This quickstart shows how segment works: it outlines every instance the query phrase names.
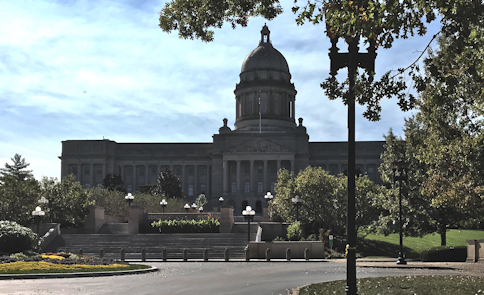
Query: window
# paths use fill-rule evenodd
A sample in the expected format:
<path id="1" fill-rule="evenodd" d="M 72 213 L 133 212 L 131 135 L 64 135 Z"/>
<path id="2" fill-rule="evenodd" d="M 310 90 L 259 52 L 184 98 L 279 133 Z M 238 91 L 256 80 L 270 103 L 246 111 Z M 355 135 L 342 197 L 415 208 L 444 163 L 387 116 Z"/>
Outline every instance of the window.
<path id="1" fill-rule="evenodd" d="M 258 193 L 263 193 L 263 183 L 262 182 L 259 182 L 257 183 Z"/>
<path id="2" fill-rule="evenodd" d="M 236 182 L 232 182 L 231 187 L 231 191 L 232 193 L 236 193 L 237 191 L 237 187 Z"/>
<path id="3" fill-rule="evenodd" d="M 84 165 L 84 173 L 85 175 L 89 175 L 90 173 L 90 167 L 86 165 L 85 167 Z"/>
<path id="4" fill-rule="evenodd" d="M 262 165 L 258 165 L 257 168 L 257 172 L 258 174 L 262 174 L 263 172 L 263 166 Z"/>
<path id="5" fill-rule="evenodd" d="M 188 187 L 188 196 L 192 196 L 194 195 L 194 191 L 193 184 L 189 184 Z"/>
<path id="6" fill-rule="evenodd" d="M 206 185 L 205 184 L 201 184 L 200 187 L 200 192 L 203 194 L 205 194 L 206 190 Z"/>
<path id="7" fill-rule="evenodd" d="M 245 182 L 244 187 L 245 194 L 246 193 L 250 193 L 250 182 Z"/>

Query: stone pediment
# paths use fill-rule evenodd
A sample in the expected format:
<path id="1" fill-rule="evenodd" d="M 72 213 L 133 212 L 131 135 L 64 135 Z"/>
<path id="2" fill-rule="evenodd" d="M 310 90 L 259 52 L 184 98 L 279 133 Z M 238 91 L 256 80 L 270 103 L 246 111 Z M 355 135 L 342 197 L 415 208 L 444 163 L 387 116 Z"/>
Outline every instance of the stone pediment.
<path id="1" fill-rule="evenodd" d="M 257 139 L 251 140 L 242 144 L 233 147 L 226 150 L 225 153 L 239 154 L 242 153 L 293 153 L 293 151 L 287 148 L 271 142 L 258 138 Z"/>

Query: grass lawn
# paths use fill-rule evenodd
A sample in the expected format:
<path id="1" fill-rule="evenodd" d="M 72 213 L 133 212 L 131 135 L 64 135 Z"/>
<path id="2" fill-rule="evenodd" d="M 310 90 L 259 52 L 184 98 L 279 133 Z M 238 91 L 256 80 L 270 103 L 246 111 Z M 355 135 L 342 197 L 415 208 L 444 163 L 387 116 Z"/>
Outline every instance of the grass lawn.
<path id="1" fill-rule="evenodd" d="M 372 234 L 368 234 L 364 239 L 358 239 L 358 247 L 357 251 L 364 256 L 381 256 L 396 257 L 398 252 L 399 244 L 399 234 L 392 234 L 388 236 Z M 430 234 L 421 238 L 417 237 L 403 237 L 404 252 L 408 258 L 419 258 L 422 251 L 433 247 L 440 246 L 440 235 L 436 234 Z M 447 246 L 466 246 L 466 240 L 480 239 L 484 239 L 484 230 L 460 230 L 452 229 L 447 232 Z"/>
<path id="2" fill-rule="evenodd" d="M 367 278 L 357 280 L 358 295 L 390 294 L 394 295 L 415 294 L 435 294 L 442 295 L 449 294 L 453 295 L 458 294 L 484 294 L 484 277 L 459 276 L 406 276 L 402 277 L 389 277 Z M 336 281 L 324 283 L 314 284 L 307 286 L 301 288 L 299 295 L 338 294 L 345 294 L 346 281 Z"/>

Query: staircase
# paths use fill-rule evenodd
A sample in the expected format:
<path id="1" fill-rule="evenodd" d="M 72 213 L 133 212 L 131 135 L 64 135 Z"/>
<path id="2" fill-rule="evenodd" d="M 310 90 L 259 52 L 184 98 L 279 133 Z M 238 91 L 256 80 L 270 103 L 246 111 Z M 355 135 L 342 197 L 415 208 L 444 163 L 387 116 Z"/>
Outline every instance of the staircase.
<path id="1" fill-rule="evenodd" d="M 49 244 L 45 250 L 47 252 L 54 252 L 59 251 L 77 253 L 82 249 L 84 255 L 99 257 L 101 248 L 104 250 L 104 257 L 109 258 L 119 259 L 121 249 L 125 249 L 125 259 L 141 259 L 142 248 L 146 250 L 146 259 L 162 259 L 162 250 L 166 249 L 168 259 L 183 259 L 183 250 L 186 249 L 188 253 L 188 259 L 203 259 L 203 253 L 204 249 L 208 249 L 209 253 L 209 260 L 214 259 L 224 259 L 224 253 L 225 249 L 229 249 L 229 259 L 245 259 L 245 253 L 244 249 L 247 244 L 247 233 L 243 231 L 247 229 L 247 225 L 245 222 L 245 227 L 242 225 L 234 225 L 233 233 L 178 234 L 139 234 L 135 235 L 121 234 L 68 234 L 57 236 L 52 243 Z M 257 223 L 251 226 L 251 240 L 253 241 L 257 232 Z"/>

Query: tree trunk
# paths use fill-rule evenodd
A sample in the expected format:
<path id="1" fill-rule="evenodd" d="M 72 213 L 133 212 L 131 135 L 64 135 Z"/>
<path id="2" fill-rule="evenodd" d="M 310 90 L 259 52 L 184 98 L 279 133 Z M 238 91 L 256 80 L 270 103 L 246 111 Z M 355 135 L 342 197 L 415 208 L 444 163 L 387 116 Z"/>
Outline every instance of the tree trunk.
<path id="1" fill-rule="evenodd" d="M 441 234 L 441 246 L 446 246 L 446 225 L 445 223 L 441 223 L 440 236 Z"/>

